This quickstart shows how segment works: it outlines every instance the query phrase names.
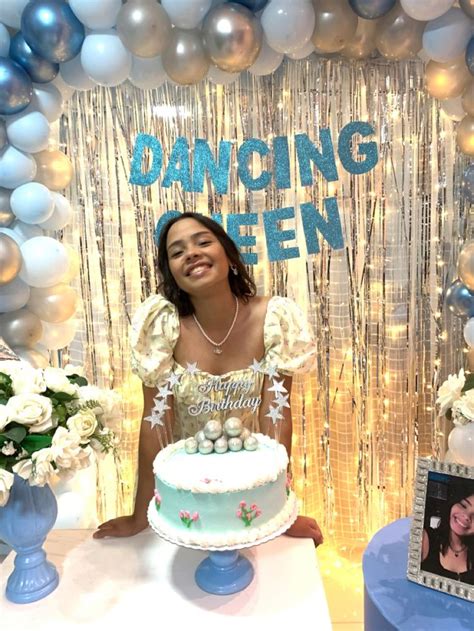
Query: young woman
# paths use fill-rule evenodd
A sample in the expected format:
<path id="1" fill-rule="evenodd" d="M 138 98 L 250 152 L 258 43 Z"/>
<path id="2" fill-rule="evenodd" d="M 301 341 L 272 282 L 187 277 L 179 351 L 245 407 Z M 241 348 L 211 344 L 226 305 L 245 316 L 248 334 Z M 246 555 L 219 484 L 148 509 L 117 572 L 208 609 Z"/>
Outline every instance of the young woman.
<path id="1" fill-rule="evenodd" d="M 462 483 L 452 483 L 449 490 L 449 496 L 439 524 L 437 529 L 427 528 L 423 532 L 421 569 L 437 575 L 461 581 L 470 584 L 474 584 L 474 496 L 472 484 Z"/>
<path id="2" fill-rule="evenodd" d="M 276 436 L 290 454 L 292 428 L 290 400 L 292 374 L 310 370 L 314 363 L 315 349 L 307 324 L 299 308 L 290 299 L 278 297 L 259 297 L 234 243 L 217 223 L 199 214 L 184 213 L 166 224 L 160 236 L 158 258 L 162 294 L 149 297 L 139 308 L 134 317 L 131 331 L 132 367 L 144 383 L 144 420 L 141 426 L 139 446 L 139 473 L 135 508 L 132 515 L 115 519 L 100 525 L 95 537 L 134 535 L 148 526 L 146 512 L 154 487 L 152 464 L 158 450 L 171 441 L 195 435 L 210 418 L 223 421 L 230 416 L 239 416 L 247 428 Z M 286 534 L 312 538 L 317 546 L 324 541 L 320 529 L 313 519 L 300 515 Z"/>

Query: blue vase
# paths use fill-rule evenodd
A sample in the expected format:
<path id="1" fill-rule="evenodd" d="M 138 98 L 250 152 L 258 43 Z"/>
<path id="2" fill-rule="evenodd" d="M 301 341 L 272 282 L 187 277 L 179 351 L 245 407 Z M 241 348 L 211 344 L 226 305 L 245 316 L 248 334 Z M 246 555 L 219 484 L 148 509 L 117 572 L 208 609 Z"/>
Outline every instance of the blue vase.
<path id="1" fill-rule="evenodd" d="M 209 593 L 219 595 L 227 595 L 236 593 L 246 588 L 251 582 L 254 576 L 254 569 L 250 561 L 237 550 L 230 550 L 228 551 L 212 551 L 198 566 L 195 573 L 195 579 L 198 586 L 203 590 Z"/>
<path id="2" fill-rule="evenodd" d="M 14 483 L 10 491 L 10 496 L 6 505 L 0 508 L 0 538 L 13 548 L 16 552 L 15 567 L 7 582 L 6 595 L 7 599 L 15 603 L 30 603 L 45 597 L 57 587 L 59 580 L 59 576 L 55 566 L 46 559 L 46 555 L 42 547 L 48 533 L 54 525 L 57 515 L 57 502 L 55 496 L 48 485 L 43 487 L 31 486 L 16 474 Z"/>

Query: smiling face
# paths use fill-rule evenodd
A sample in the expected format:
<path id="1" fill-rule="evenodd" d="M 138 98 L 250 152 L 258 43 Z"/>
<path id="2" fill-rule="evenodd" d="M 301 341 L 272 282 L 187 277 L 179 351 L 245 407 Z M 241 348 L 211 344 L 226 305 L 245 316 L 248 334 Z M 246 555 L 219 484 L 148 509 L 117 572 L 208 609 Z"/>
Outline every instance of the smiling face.
<path id="1" fill-rule="evenodd" d="M 194 219 L 188 218 L 178 221 L 172 225 L 167 236 L 166 247 L 170 271 L 178 287 L 190 295 L 194 295 L 207 287 L 214 286 L 219 283 L 228 282 L 229 264 L 227 256 L 224 249 L 216 235 L 210 230 Z"/>
<path id="2" fill-rule="evenodd" d="M 461 537 L 469 536 L 474 534 L 474 494 L 463 499 L 459 502 L 453 505 L 450 512 L 450 529 L 456 534 Z"/>

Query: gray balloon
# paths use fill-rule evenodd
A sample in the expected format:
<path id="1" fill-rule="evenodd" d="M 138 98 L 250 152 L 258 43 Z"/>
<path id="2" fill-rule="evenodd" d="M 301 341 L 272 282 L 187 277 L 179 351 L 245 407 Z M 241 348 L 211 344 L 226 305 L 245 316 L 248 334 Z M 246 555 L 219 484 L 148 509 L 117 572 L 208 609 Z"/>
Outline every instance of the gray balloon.
<path id="1" fill-rule="evenodd" d="M 0 58 L 0 115 L 12 115 L 20 112 L 26 108 L 30 103 L 33 95 L 33 88 L 31 80 L 26 71 L 18 64 L 10 59 Z"/>
<path id="2" fill-rule="evenodd" d="M 459 3 L 461 8 L 470 18 L 474 18 L 474 0 L 459 0 Z"/>
<path id="3" fill-rule="evenodd" d="M 260 22 L 250 10 L 243 6 L 233 3 L 227 3 L 213 8 L 206 17 L 203 24 L 203 40 L 210 57 L 216 66 L 228 72 L 236 73 L 247 69 L 254 63 L 260 51 L 262 44 L 263 31 Z"/>
<path id="4" fill-rule="evenodd" d="M 385 58 L 396 60 L 406 59 L 414 57 L 422 48 L 422 36 L 426 23 L 412 18 L 405 13 L 400 5 L 397 4 L 388 14 L 381 18 L 378 27 L 378 33 L 376 39 L 376 44 L 379 51 Z"/>
<path id="5" fill-rule="evenodd" d="M 15 347 L 19 346 L 30 347 L 37 343 L 41 337 L 42 333 L 42 324 L 40 319 L 26 308 L 21 309 L 4 314 L 0 318 L 0 328 L 3 339 L 10 347 Z"/>
<path id="6" fill-rule="evenodd" d="M 474 240 L 464 245 L 458 257 L 457 268 L 459 277 L 466 287 L 472 292 L 474 289 Z"/>
<path id="7" fill-rule="evenodd" d="M 188 85 L 195 84 L 204 78 L 207 73 L 210 62 L 201 37 L 200 33 L 197 29 L 189 30 L 174 28 L 171 34 L 170 41 L 162 56 L 163 66 L 167 74 L 172 80 L 181 85 Z"/>
<path id="8" fill-rule="evenodd" d="M 0 187 L 0 227 L 7 227 L 15 220 L 15 216 L 11 210 L 10 202 L 10 198 L 12 190 Z"/>
<path id="9" fill-rule="evenodd" d="M 131 2 L 127 2 L 120 10 L 117 19 L 117 31 L 126 48 L 134 55 L 145 58 L 151 58 L 159 55 L 165 50 L 170 38 L 172 26 L 171 21 L 162 6 L 157 4 L 156 0 L 135 0 Z"/>
<path id="10" fill-rule="evenodd" d="M 468 203 L 473 204 L 474 202 L 474 163 L 468 166 L 463 175 L 462 184 L 462 192 L 464 197 Z"/>

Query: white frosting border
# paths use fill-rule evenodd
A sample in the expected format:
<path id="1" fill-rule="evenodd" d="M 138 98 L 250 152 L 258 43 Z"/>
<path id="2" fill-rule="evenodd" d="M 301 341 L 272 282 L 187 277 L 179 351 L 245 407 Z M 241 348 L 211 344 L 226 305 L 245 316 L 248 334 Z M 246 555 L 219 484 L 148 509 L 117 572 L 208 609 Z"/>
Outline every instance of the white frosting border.
<path id="1" fill-rule="evenodd" d="M 276 480 L 281 473 L 287 469 L 289 460 L 286 448 L 275 440 L 264 434 L 259 433 L 253 434 L 257 439 L 260 444 L 274 450 L 275 454 L 274 465 L 273 470 L 269 467 L 266 473 L 253 481 L 251 486 L 247 483 L 243 484 L 237 480 L 235 484 L 229 484 L 225 486 L 220 482 L 209 482 L 201 480 L 197 480 L 191 485 L 187 484 L 183 484 L 182 480 L 176 475 L 170 475 L 165 466 L 168 459 L 172 457 L 174 453 L 184 448 L 185 440 L 181 440 L 169 445 L 160 451 L 155 458 L 153 464 L 153 473 L 163 482 L 177 489 L 206 494 L 237 492 L 246 490 L 267 484 Z M 258 452 L 248 452 L 253 453 L 258 457 Z"/>
<path id="2" fill-rule="evenodd" d="M 224 534 L 212 535 L 208 533 L 200 533 L 187 530 L 181 532 L 161 518 L 155 507 L 155 499 L 150 500 L 147 515 L 150 526 L 161 537 L 171 543 L 194 549 L 217 551 L 239 549 L 245 548 L 264 543 L 284 533 L 296 520 L 298 513 L 298 502 L 295 494 L 291 490 L 282 510 L 273 518 L 259 527 L 252 527 L 243 531 Z"/>

